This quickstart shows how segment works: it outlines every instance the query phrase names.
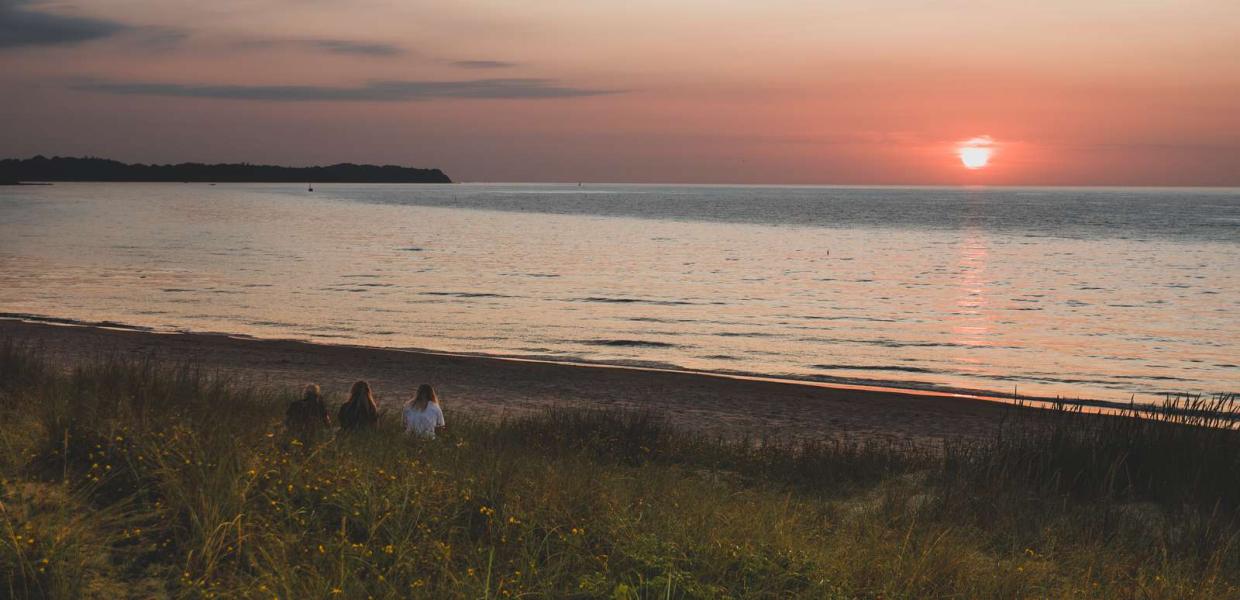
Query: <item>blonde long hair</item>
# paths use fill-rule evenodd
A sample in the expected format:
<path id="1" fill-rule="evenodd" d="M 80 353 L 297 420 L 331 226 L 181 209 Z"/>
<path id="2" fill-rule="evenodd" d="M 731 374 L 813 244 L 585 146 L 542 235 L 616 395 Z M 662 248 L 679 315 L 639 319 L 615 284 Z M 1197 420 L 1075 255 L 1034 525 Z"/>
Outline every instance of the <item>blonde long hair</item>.
<path id="1" fill-rule="evenodd" d="M 440 402 L 436 392 L 432 386 L 428 384 L 421 384 L 417 390 L 415 397 L 409 401 L 408 405 L 418 411 L 424 411 L 427 407 L 429 403 L 434 403 L 438 406 Z"/>

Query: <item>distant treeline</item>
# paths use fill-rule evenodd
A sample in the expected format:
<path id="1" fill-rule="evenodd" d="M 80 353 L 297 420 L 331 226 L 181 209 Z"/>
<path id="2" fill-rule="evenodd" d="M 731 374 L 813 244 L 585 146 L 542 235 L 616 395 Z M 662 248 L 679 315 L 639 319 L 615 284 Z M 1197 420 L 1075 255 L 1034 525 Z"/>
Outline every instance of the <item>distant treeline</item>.
<path id="1" fill-rule="evenodd" d="M 166 182 L 303 182 L 326 183 L 452 183 L 451 179 L 439 169 L 425 169 L 386 165 L 382 166 L 345 163 L 326 166 L 304 167 L 286 167 L 243 163 L 221 164 L 186 163 L 165 165 L 127 164 L 110 159 L 35 156 L 29 159 L 0 159 L 0 182 L 35 181 Z"/>

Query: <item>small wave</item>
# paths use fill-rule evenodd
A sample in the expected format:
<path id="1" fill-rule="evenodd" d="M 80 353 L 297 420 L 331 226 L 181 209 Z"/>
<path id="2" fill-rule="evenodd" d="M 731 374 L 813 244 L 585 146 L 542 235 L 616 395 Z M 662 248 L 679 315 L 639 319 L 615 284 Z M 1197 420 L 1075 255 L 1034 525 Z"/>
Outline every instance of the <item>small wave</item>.
<path id="1" fill-rule="evenodd" d="M 580 340 L 579 343 L 597 346 L 620 347 L 635 347 L 658 348 L 675 348 L 680 346 L 671 343 L 647 340 L 619 339 L 598 339 L 594 340 Z"/>
<path id="2" fill-rule="evenodd" d="M 1018 381 L 1034 381 L 1074 385 L 1085 384 L 1093 384 L 1115 389 L 1121 389 L 1114 376 L 1101 375 L 1108 378 L 1086 377 L 1067 377 L 1056 374 L 1041 372 L 1029 372 L 1024 374 L 1014 375 L 986 374 L 978 373 L 972 375 L 976 377 L 995 380 Z"/>
<path id="3" fill-rule="evenodd" d="M 527 273 L 511 272 L 509 273 L 502 273 L 501 276 L 518 277 L 543 278 L 558 278 L 562 275 L 549 273 Z"/>
<path id="4" fill-rule="evenodd" d="M 952 391 L 954 388 L 933 382 L 910 379 L 878 379 L 858 377 L 850 377 L 826 375 L 803 375 L 789 374 L 780 376 L 790 379 L 834 384 L 857 385 L 873 385 L 900 389 Z"/>
<path id="5" fill-rule="evenodd" d="M 760 332 L 721 332 L 713 334 L 720 337 L 746 337 L 750 338 L 755 337 L 779 337 L 779 335 L 770 333 Z"/>
<path id="6" fill-rule="evenodd" d="M 353 327 L 330 325 L 325 325 L 321 326 L 315 326 L 309 327 L 309 331 L 325 331 L 348 332 L 352 332 L 354 331 Z"/>
<path id="7" fill-rule="evenodd" d="M 246 324 L 255 326 L 266 327 L 295 328 L 299 326 L 293 323 L 268 320 L 250 320 L 245 322 Z"/>
<path id="8" fill-rule="evenodd" d="M 809 320 L 847 321 L 883 322 L 898 322 L 901 320 L 897 319 L 874 317 L 852 316 L 809 316 L 793 317 Z"/>
<path id="9" fill-rule="evenodd" d="M 0 318 L 51 324 L 99 327 L 140 331 L 155 331 L 151 327 L 132 325 L 111 321 L 93 321 L 54 317 L 25 313 L 0 312 Z"/>
<path id="10" fill-rule="evenodd" d="M 493 293 L 471 292 L 420 292 L 419 295 L 437 296 L 467 298 L 512 298 L 515 296 Z"/>
<path id="11" fill-rule="evenodd" d="M 1190 382 L 1195 381 L 1191 379 L 1172 376 L 1158 375 L 1114 375 L 1110 377 L 1117 379 L 1142 380 L 1156 380 L 1175 381 Z"/>
<path id="12" fill-rule="evenodd" d="M 879 371 L 889 371 L 919 373 L 935 373 L 936 371 L 928 368 L 891 365 L 859 365 L 837 364 L 815 364 L 812 368 L 823 370 L 856 370 Z"/>
<path id="13" fill-rule="evenodd" d="M 627 360 L 621 359 L 619 360 L 611 360 L 606 363 L 611 364 L 630 367 L 659 369 L 672 370 L 679 370 L 681 366 L 673 363 L 659 361 L 641 360 Z"/>
<path id="14" fill-rule="evenodd" d="M 669 306 L 678 305 L 695 305 L 696 303 L 687 301 L 677 300 L 659 300 L 621 297 L 585 297 L 574 299 L 574 301 L 585 302 L 611 303 L 626 304 L 645 304 Z"/>
<path id="15" fill-rule="evenodd" d="M 850 341 L 892 348 L 913 347 L 936 347 L 959 348 L 966 348 L 973 346 L 970 344 L 964 344 L 952 342 L 902 342 L 893 340 L 881 339 L 875 339 L 873 340 L 850 340 Z"/>

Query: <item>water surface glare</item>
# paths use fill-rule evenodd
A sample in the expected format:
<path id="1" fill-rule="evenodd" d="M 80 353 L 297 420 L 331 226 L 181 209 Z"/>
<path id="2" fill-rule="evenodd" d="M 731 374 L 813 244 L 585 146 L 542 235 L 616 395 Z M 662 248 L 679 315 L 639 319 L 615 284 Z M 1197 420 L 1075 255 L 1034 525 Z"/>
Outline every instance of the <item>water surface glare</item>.
<path id="1" fill-rule="evenodd" d="M 84 184 L 0 188 L 0 312 L 89 321 L 110 321 L 167 330 L 209 331 L 344 343 L 750 374 L 820 381 L 998 392 L 1118 401 L 1152 401 L 1161 392 L 1240 392 L 1240 189 L 1031 189 L 530 185 L 317 185 L 313 194 L 300 185 Z"/>

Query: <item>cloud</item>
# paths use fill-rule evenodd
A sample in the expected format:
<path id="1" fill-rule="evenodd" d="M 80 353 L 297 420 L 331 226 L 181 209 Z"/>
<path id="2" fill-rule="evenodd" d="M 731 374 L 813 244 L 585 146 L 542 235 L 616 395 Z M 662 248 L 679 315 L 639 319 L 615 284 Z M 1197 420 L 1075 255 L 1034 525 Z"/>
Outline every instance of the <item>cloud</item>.
<path id="1" fill-rule="evenodd" d="M 401 55 L 406 53 L 405 49 L 399 46 L 385 43 L 326 38 L 310 38 L 306 39 L 275 39 L 247 40 L 241 43 L 241 47 L 256 48 L 287 47 L 304 48 L 332 53 L 380 57 Z"/>
<path id="2" fill-rule="evenodd" d="M 392 56 L 404 53 L 403 49 L 395 45 L 380 43 L 361 42 L 345 40 L 324 39 L 306 40 L 308 45 L 333 53 L 368 55 L 373 56 Z"/>
<path id="3" fill-rule="evenodd" d="M 505 61 L 489 60 L 463 60 L 459 61 L 455 61 L 451 64 L 458 67 L 470 69 L 503 69 L 516 67 L 519 63 Z"/>
<path id="4" fill-rule="evenodd" d="M 147 26 L 134 29 L 136 43 L 142 48 L 154 50 L 167 50 L 181 45 L 191 35 L 188 30 L 164 27 Z"/>
<path id="5" fill-rule="evenodd" d="M 165 83 L 90 81 L 74 85 L 73 89 L 123 95 L 144 95 L 221 99 L 299 102 L 304 101 L 358 101 L 381 102 L 414 101 L 449 98 L 464 99 L 539 99 L 581 97 L 618 93 L 619 91 L 564 86 L 554 80 L 527 78 L 507 79 L 483 79 L 460 81 L 375 81 L 359 86 L 243 85 L 204 85 Z"/>
<path id="6" fill-rule="evenodd" d="M 0 0 L 0 49 L 28 46 L 44 46 L 67 45 L 108 37 L 129 29 L 126 25 L 110 21 L 90 18 L 58 15 L 31 9 L 29 0 Z"/>

